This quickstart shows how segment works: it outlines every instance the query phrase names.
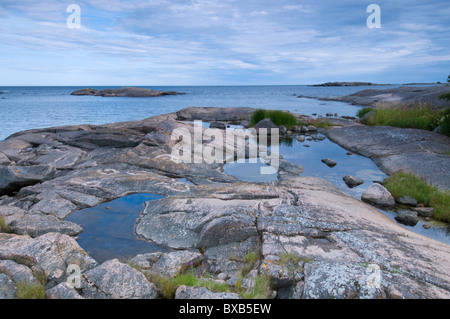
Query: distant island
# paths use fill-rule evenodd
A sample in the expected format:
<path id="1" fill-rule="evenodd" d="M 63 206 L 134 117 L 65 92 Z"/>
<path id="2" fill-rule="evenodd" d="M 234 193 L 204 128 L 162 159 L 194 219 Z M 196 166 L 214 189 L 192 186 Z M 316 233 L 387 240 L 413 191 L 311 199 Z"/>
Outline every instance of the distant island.
<path id="1" fill-rule="evenodd" d="M 180 95 L 186 93 L 182 93 L 173 91 L 158 91 L 150 89 L 135 87 L 124 87 L 117 89 L 108 89 L 100 90 L 88 88 L 75 91 L 70 94 L 73 95 L 81 96 L 86 95 L 107 97 L 156 97 L 168 95 Z"/>
<path id="2" fill-rule="evenodd" d="M 376 105 L 387 105 L 392 106 L 405 105 L 412 106 L 423 103 L 431 105 L 436 109 L 449 107 L 448 101 L 440 96 L 450 93 L 450 87 L 443 85 L 429 85 L 420 87 L 414 86 L 403 86 L 395 88 L 385 89 L 367 89 L 349 95 L 343 96 L 323 98 L 316 98 L 320 100 L 337 101 L 350 103 L 354 105 L 376 107 Z M 297 96 L 300 98 L 314 98 L 307 96 Z"/>
<path id="3" fill-rule="evenodd" d="M 325 82 L 327 83 L 311 85 L 310 86 L 320 87 L 339 86 L 385 86 L 390 84 L 376 84 L 369 82 Z"/>

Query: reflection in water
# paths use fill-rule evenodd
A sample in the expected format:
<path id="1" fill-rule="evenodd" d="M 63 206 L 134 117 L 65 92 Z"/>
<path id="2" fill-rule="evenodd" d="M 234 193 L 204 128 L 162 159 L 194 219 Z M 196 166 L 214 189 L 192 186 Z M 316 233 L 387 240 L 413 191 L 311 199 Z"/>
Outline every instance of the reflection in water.
<path id="1" fill-rule="evenodd" d="M 115 258 L 128 258 L 133 257 L 138 254 L 167 250 L 160 247 L 155 244 L 146 242 L 138 239 L 134 232 L 134 226 L 137 219 L 144 208 L 143 204 L 147 201 L 163 198 L 163 196 L 152 194 L 134 194 L 93 207 L 77 211 L 70 215 L 67 220 L 81 225 L 84 230 L 79 236 L 78 242 L 83 249 L 99 263 Z"/>
<path id="2" fill-rule="evenodd" d="M 354 154 L 349 155 L 348 151 L 327 139 L 322 140 L 316 139 L 306 140 L 304 143 L 292 138 L 287 140 L 282 140 L 280 144 L 280 154 L 286 160 L 290 162 L 304 167 L 304 172 L 300 175 L 324 178 L 329 181 L 341 190 L 359 200 L 361 196 L 374 181 L 383 181 L 387 176 L 368 158 Z M 275 175 L 270 178 L 259 174 L 258 165 L 265 165 L 263 164 L 246 164 L 230 163 L 223 166 L 225 173 L 233 176 L 239 179 L 252 182 L 268 182 L 276 179 Z M 415 227 L 401 225 L 410 230 L 428 237 L 450 244 L 450 225 L 435 221 L 426 222 L 422 218 Z M 342 178 L 347 175 L 352 175 L 366 181 L 361 185 L 351 188 L 346 185 Z M 386 211 L 378 208 L 378 210 L 395 222 L 396 211 Z M 326 157 L 338 163 L 332 169 L 320 161 Z M 425 223 L 432 225 L 431 229 L 425 229 L 421 226 Z M 317 134 L 318 137 L 323 135 Z M 310 147 L 302 147 L 306 145 Z"/>

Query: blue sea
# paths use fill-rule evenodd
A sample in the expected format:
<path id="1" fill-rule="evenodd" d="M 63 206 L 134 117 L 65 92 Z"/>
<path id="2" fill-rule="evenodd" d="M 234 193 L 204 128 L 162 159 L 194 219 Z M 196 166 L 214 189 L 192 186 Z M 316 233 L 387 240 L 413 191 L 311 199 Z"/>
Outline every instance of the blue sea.
<path id="1" fill-rule="evenodd" d="M 246 107 L 287 110 L 308 115 L 315 113 L 322 115 L 336 112 L 340 115 L 355 115 L 359 107 L 340 102 L 323 101 L 296 97 L 299 95 L 321 97 L 330 97 L 351 94 L 361 90 L 374 87 L 315 87 L 305 86 L 208 86 L 146 87 L 154 90 L 175 91 L 187 93 L 184 95 L 144 98 L 77 96 L 69 95 L 74 91 L 86 87 L 0 87 L 0 141 L 12 134 L 24 130 L 67 125 L 90 124 L 102 124 L 133 120 L 139 120 L 156 115 L 174 112 L 190 106 L 237 107 Z M 115 88 L 113 87 L 91 87 L 96 89 Z M 377 86 L 377 90 L 388 87 Z"/>

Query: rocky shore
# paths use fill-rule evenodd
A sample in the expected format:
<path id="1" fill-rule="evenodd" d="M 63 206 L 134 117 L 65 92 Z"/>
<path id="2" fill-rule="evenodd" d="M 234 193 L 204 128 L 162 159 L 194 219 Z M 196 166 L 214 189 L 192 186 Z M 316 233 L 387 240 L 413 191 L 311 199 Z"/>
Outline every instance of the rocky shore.
<path id="1" fill-rule="evenodd" d="M 376 107 L 375 106 L 382 104 L 386 106 L 411 105 L 419 103 L 424 103 L 432 105 L 436 108 L 440 108 L 449 107 L 449 103 L 447 100 L 438 98 L 443 94 L 450 92 L 450 87 L 443 85 L 431 85 L 418 87 L 414 86 L 403 86 L 395 88 L 382 90 L 376 89 L 370 89 L 361 91 L 350 95 L 338 97 L 326 98 L 318 98 L 319 100 L 338 101 L 350 103 L 355 105 Z"/>
<path id="2" fill-rule="evenodd" d="M 388 175 L 401 171 L 414 173 L 420 177 L 437 186 L 441 189 L 450 189 L 450 163 L 449 156 L 445 154 L 450 148 L 450 138 L 444 135 L 428 131 L 416 129 L 407 129 L 384 126 L 368 126 L 352 121 L 340 121 L 342 126 L 333 128 L 325 132 L 328 138 L 351 152 L 370 158 L 380 169 Z"/>
<path id="3" fill-rule="evenodd" d="M 128 298 L 153 299 L 162 297 L 162 293 L 151 279 L 157 276 L 171 278 L 190 268 L 200 277 L 208 273 L 214 281 L 234 287 L 252 288 L 259 275 L 270 278 L 271 297 L 302 299 L 331 298 L 450 298 L 450 246 L 413 233 L 392 221 L 370 206 L 340 191 L 324 179 L 300 176 L 301 168 L 281 159 L 277 181 L 269 183 L 246 183 L 224 173 L 220 163 L 175 164 L 169 155 L 178 139 L 172 137 L 172 131 L 181 128 L 193 133 L 192 120 L 245 124 L 254 110 L 239 108 L 189 108 L 178 112 L 154 117 L 139 121 L 116 123 L 98 126 L 84 125 L 31 130 L 15 134 L 0 143 L 0 216 L 4 221 L 0 238 L 0 298 L 16 298 L 19 284 L 38 282 L 44 285 L 46 298 L 81 299 Z M 133 193 L 154 193 L 165 197 L 147 203 L 135 226 L 135 233 L 139 238 L 169 248 L 169 252 L 141 254 L 128 261 L 112 259 L 100 265 L 77 243 L 76 236 L 82 232 L 82 226 L 64 220 L 73 212 Z M 242 298 L 236 293 L 218 293 L 203 287 L 182 286 L 176 289 L 175 298 Z M 343 136 L 361 136 L 363 129 L 354 125 L 330 130 L 328 135 L 336 140 Z M 67 269 L 71 265 L 78 265 L 80 284 L 75 290 L 66 280 L 73 274 Z M 246 264 L 245 255 L 251 252 L 258 256 L 243 278 L 239 278 Z M 367 151 L 363 140 L 353 148 L 360 153 Z M 388 154 L 388 163 L 398 162 L 397 154 Z M 392 138 L 401 138 L 401 134 L 392 131 Z M 422 155 L 434 150 L 427 146 Z M 435 143 L 449 143 L 438 139 Z M 211 142 L 203 139 L 204 146 Z M 419 144 L 414 152 L 425 145 Z"/>
<path id="4" fill-rule="evenodd" d="M 181 93 L 173 91 L 157 91 L 149 89 L 136 87 L 124 87 L 117 89 L 108 89 L 100 90 L 88 88 L 75 91 L 70 94 L 72 95 L 81 96 L 86 95 L 108 97 L 156 97 L 168 95 L 179 95 L 185 93 Z"/>

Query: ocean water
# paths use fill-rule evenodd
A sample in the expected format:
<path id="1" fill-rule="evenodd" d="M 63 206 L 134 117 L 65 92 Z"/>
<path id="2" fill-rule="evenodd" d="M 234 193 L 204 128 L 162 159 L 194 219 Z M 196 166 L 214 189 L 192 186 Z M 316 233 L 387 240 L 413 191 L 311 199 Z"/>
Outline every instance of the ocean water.
<path id="1" fill-rule="evenodd" d="M 347 103 L 301 98 L 296 97 L 299 95 L 321 97 L 329 97 L 346 95 L 365 89 L 374 87 L 322 87 L 300 86 L 217 86 L 203 87 L 187 86 L 183 87 L 146 87 L 157 90 L 174 91 L 187 93 L 184 95 L 144 98 L 77 96 L 69 95 L 74 91 L 84 87 L 0 87 L 0 141 L 17 132 L 30 129 L 68 125 L 89 124 L 103 124 L 124 121 L 139 120 L 156 115 L 174 112 L 187 107 L 194 106 L 203 107 L 207 106 L 222 107 L 246 107 L 287 110 L 308 115 L 315 113 L 319 115 L 324 115 L 329 112 L 341 115 L 355 115 L 359 107 Z M 115 88 L 113 87 L 91 87 L 96 89 Z M 375 88 L 380 89 L 387 88 L 381 86 Z"/>

